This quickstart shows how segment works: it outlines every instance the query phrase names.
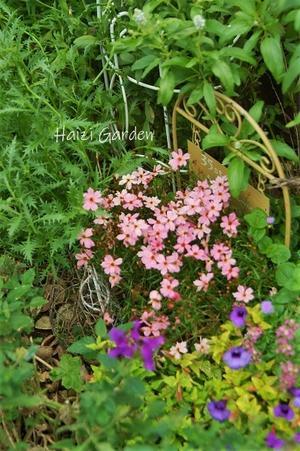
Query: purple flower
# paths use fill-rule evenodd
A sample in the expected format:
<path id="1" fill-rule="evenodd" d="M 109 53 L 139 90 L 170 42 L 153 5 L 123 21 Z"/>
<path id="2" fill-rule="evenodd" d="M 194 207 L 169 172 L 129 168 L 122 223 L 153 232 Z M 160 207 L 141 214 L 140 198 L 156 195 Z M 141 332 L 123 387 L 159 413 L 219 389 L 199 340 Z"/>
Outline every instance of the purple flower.
<path id="1" fill-rule="evenodd" d="M 219 400 L 221 401 L 212 401 L 207 404 L 207 407 L 210 414 L 214 419 L 221 422 L 226 421 L 229 417 L 231 413 L 226 407 L 228 401 L 224 400 Z"/>
<path id="2" fill-rule="evenodd" d="M 300 408 L 300 388 L 296 387 L 291 387 L 289 391 L 294 398 L 293 403 L 295 407 Z"/>
<path id="3" fill-rule="evenodd" d="M 156 337 L 145 337 L 140 335 L 139 331 L 142 323 L 139 321 L 135 321 L 130 332 L 127 333 L 117 328 L 112 328 L 108 335 L 115 344 L 115 348 L 109 350 L 108 355 L 113 358 L 123 357 L 132 358 L 135 352 L 139 350 L 144 363 L 145 368 L 148 370 L 153 371 L 155 368 L 153 357 L 154 352 L 164 343 L 164 339 L 162 336 Z"/>
<path id="4" fill-rule="evenodd" d="M 274 409 L 274 414 L 276 417 L 280 417 L 284 418 L 289 421 L 293 419 L 294 417 L 294 412 L 287 403 L 282 403 L 281 401 Z"/>
<path id="5" fill-rule="evenodd" d="M 144 367 L 148 370 L 150 371 L 154 371 L 155 370 L 155 366 L 153 356 L 154 352 L 161 346 L 162 346 L 164 342 L 164 338 L 161 336 L 152 338 L 145 337 L 143 340 L 140 348 L 140 352 L 144 363 Z"/>
<path id="6" fill-rule="evenodd" d="M 123 357 L 131 358 L 136 350 L 136 346 L 134 344 L 130 344 L 125 332 L 124 331 L 117 328 L 112 328 L 110 332 L 109 331 L 109 335 L 111 339 L 116 344 L 115 348 L 111 349 L 108 354 L 109 356 L 114 358 Z"/>
<path id="7" fill-rule="evenodd" d="M 294 435 L 294 439 L 296 443 L 300 443 L 300 432 L 298 432 Z"/>
<path id="8" fill-rule="evenodd" d="M 272 216 L 268 216 L 266 219 L 267 224 L 272 225 L 275 223 L 275 218 Z"/>
<path id="9" fill-rule="evenodd" d="M 251 359 L 251 353 L 242 347 L 234 347 L 230 349 L 223 355 L 223 361 L 232 369 L 236 370 L 242 368 L 246 366 L 250 363 Z"/>
<path id="10" fill-rule="evenodd" d="M 282 448 L 284 446 L 285 442 L 277 437 L 274 431 L 272 431 L 267 435 L 266 440 L 266 444 L 269 448 L 278 449 Z"/>
<path id="11" fill-rule="evenodd" d="M 247 309 L 243 306 L 235 306 L 230 314 L 230 319 L 234 325 L 234 326 L 239 327 L 239 328 L 244 326 L 246 321 L 247 313 Z"/>
<path id="12" fill-rule="evenodd" d="M 269 300 L 263 300 L 260 305 L 262 313 L 267 314 L 272 314 L 274 311 L 274 307 L 271 301 Z"/>
<path id="13" fill-rule="evenodd" d="M 130 332 L 130 334 L 133 340 L 137 340 L 141 338 L 140 334 L 139 332 L 142 324 L 141 321 L 134 321 L 133 326 Z"/>

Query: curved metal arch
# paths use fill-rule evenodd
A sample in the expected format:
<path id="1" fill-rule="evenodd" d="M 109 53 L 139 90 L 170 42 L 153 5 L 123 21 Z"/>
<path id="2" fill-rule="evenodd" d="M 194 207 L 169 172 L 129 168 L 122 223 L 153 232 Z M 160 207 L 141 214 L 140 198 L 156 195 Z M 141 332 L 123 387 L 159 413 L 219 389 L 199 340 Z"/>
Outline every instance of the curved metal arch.
<path id="1" fill-rule="evenodd" d="M 258 174 L 259 182 L 259 190 L 263 190 L 265 180 L 276 180 L 276 172 L 279 179 L 285 179 L 285 174 L 281 162 L 264 131 L 243 107 L 233 100 L 225 95 L 215 91 L 217 110 L 219 117 L 224 117 L 231 123 L 237 123 L 237 130 L 234 137 L 236 140 L 235 146 L 231 144 L 226 146 L 229 150 L 238 156 Z M 174 149 L 178 149 L 177 126 L 177 115 L 179 114 L 191 123 L 195 130 L 208 134 L 209 129 L 204 123 L 199 122 L 197 112 L 204 112 L 208 114 L 207 107 L 200 102 L 196 105 L 188 106 L 186 103 L 186 96 L 180 95 L 177 99 L 173 109 L 172 118 L 172 125 L 173 145 Z M 288 186 L 281 186 L 283 196 L 285 213 L 285 244 L 290 247 L 291 231 L 291 206 Z M 264 154 L 260 162 L 256 162 L 243 153 L 242 144 L 249 144 L 254 145 L 259 148 Z M 260 138 L 261 142 L 255 140 L 239 138 L 242 126 L 242 120 L 244 118 L 256 132 Z M 210 123 L 216 125 L 221 133 L 223 133 L 222 129 L 217 117 L 208 119 Z"/>

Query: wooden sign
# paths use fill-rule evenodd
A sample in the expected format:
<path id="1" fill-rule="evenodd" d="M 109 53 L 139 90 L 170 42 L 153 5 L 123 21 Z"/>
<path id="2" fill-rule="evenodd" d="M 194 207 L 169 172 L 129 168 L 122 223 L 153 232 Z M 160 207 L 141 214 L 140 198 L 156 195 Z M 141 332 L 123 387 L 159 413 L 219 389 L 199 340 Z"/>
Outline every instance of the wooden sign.
<path id="1" fill-rule="evenodd" d="M 190 155 L 190 167 L 193 172 L 198 175 L 200 179 L 208 178 L 209 179 L 213 179 L 219 176 L 227 175 L 227 171 L 226 167 L 212 157 L 207 153 L 203 151 L 200 147 L 188 140 L 188 151 Z M 254 208 L 262 208 L 268 215 L 270 210 L 270 201 L 265 195 L 252 186 L 250 184 L 247 189 L 241 193 L 237 199 L 232 199 L 232 205 L 236 207 L 241 213 L 247 213 Z"/>

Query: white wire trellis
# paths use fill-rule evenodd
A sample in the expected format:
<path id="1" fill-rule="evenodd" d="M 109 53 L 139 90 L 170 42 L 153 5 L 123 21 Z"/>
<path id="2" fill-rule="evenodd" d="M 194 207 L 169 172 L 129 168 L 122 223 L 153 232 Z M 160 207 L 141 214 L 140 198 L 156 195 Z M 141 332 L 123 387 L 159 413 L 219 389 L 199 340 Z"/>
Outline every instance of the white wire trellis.
<path id="1" fill-rule="evenodd" d="M 123 78 L 120 72 L 119 59 L 117 54 L 114 54 L 112 62 L 102 44 L 100 50 L 102 56 L 103 72 L 104 83 L 107 90 L 112 91 L 116 78 L 118 78 L 124 104 L 125 126 L 125 132 L 128 133 L 129 129 L 129 113 L 127 96 L 124 84 Z M 129 17 L 129 13 L 126 11 L 120 11 L 110 22 L 109 32 L 110 34 L 110 39 L 113 44 L 116 40 L 115 27 L 119 18 Z M 171 150 L 171 135 L 169 123 L 169 116 L 167 107 L 163 106 L 163 114 L 167 144 L 167 148 Z M 154 91 L 158 91 L 159 87 L 135 79 L 134 77 L 127 75 L 127 80 L 143 88 Z M 102 17 L 102 11 L 100 1 L 97 1 L 97 16 L 100 20 Z M 119 34 L 119 38 L 125 36 L 127 32 L 127 28 L 123 28 Z M 105 66 L 107 65 L 114 71 L 110 78 Z M 174 89 L 174 93 L 179 93 L 181 89 Z M 161 75 L 161 67 L 159 64 L 159 75 Z"/>

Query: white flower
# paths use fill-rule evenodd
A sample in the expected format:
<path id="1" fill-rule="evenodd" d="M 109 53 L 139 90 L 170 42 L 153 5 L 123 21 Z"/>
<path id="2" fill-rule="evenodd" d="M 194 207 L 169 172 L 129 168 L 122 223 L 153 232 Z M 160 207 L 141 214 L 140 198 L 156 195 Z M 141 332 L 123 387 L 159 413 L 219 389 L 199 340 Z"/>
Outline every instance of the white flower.
<path id="1" fill-rule="evenodd" d="M 200 342 L 195 344 L 195 347 L 196 351 L 204 354 L 208 354 L 210 349 L 210 347 L 209 340 L 205 338 L 200 338 Z"/>
<path id="2" fill-rule="evenodd" d="M 201 15 L 195 15 L 193 19 L 193 22 L 195 27 L 200 30 L 204 28 L 205 26 L 206 21 L 204 17 Z"/>
<path id="3" fill-rule="evenodd" d="M 135 7 L 133 16 L 135 21 L 140 25 L 145 23 L 146 22 L 146 18 L 145 13 L 141 10 Z"/>

